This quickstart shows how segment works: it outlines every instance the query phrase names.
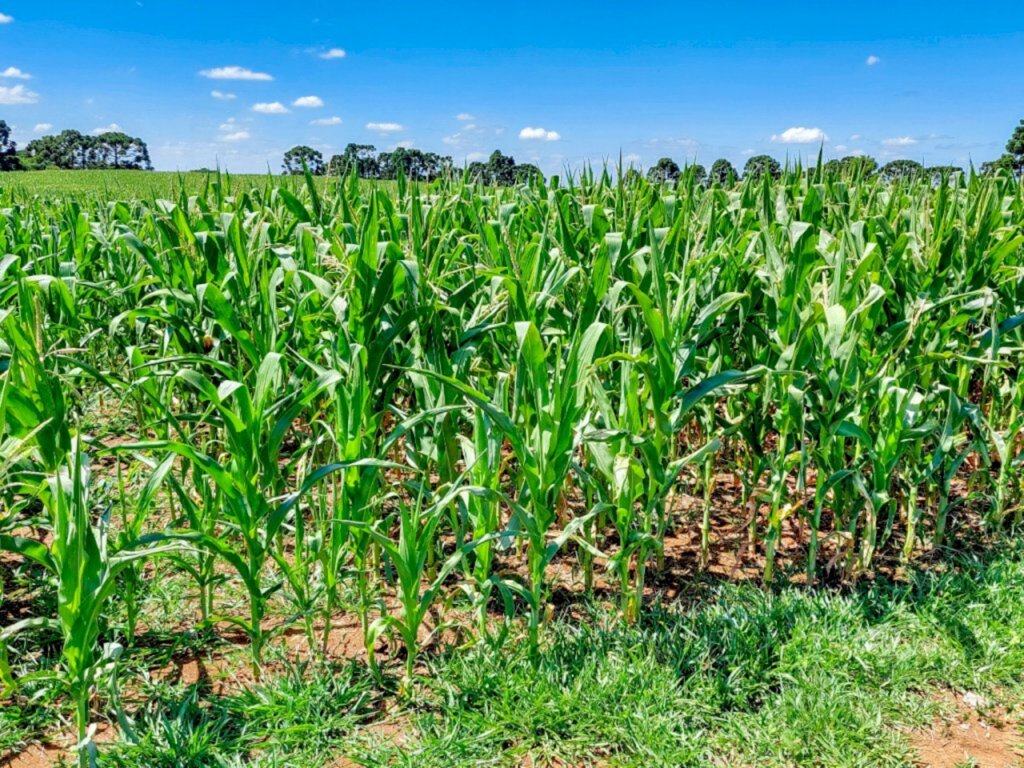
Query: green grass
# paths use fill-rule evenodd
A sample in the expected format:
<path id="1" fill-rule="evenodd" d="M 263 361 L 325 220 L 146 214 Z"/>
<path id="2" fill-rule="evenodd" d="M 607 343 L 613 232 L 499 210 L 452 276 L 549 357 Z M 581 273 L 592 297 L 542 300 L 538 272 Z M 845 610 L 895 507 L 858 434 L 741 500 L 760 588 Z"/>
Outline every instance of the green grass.
<path id="1" fill-rule="evenodd" d="M 0 197 L 9 191 L 22 200 L 37 196 L 48 198 L 70 196 L 77 198 L 113 199 L 130 198 L 145 200 L 157 198 L 174 199 L 183 191 L 193 194 L 216 177 L 216 173 L 194 172 L 157 172 L 122 170 L 87 170 L 83 171 L 46 170 L 27 172 L 0 172 Z M 302 184 L 302 178 L 265 174 L 225 174 L 233 190 L 240 191 L 284 183 Z M 328 179 L 320 178 L 325 187 Z"/>
<path id="2" fill-rule="evenodd" d="M 587 606 L 584 620 L 553 622 L 539 664 L 533 665 L 526 642 L 464 649 L 427 657 L 428 669 L 420 679 L 422 703 L 398 713 L 380 714 L 394 680 L 381 689 L 362 666 L 292 666 L 282 674 L 236 696 L 206 697 L 200 688 L 153 687 L 146 693 L 153 698 L 137 722 L 137 744 L 124 743 L 109 751 L 102 764 L 129 768 L 170 765 L 320 766 L 343 754 L 366 766 L 507 766 L 559 764 L 624 766 L 908 766 L 914 764 L 905 729 L 926 724 L 940 711 L 934 693 L 944 688 L 975 691 L 1003 704 L 1014 704 L 1024 689 L 1024 554 L 1019 547 L 988 560 L 962 559 L 950 573 L 915 573 L 906 584 L 866 584 L 845 593 L 719 584 L 688 608 L 669 603 L 646 611 L 637 625 L 626 628 L 599 606 Z M 401 724 L 401 735 L 374 723 L 384 719 Z"/>

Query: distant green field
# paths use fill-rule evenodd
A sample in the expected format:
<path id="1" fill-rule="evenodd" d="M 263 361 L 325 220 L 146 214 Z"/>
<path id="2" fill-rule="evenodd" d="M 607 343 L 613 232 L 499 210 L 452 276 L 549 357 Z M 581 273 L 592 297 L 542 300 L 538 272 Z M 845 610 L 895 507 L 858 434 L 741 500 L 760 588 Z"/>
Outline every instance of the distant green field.
<path id="1" fill-rule="evenodd" d="M 0 173 L 0 194 L 11 191 L 18 197 L 66 195 L 139 198 L 143 199 L 171 197 L 177 194 L 183 187 L 190 191 L 201 190 L 204 184 L 216 181 L 216 173 L 194 172 L 159 172 L 124 170 L 89 170 L 85 171 L 47 170 L 43 171 Z M 302 177 L 271 176 L 266 174 L 223 174 L 221 178 L 234 191 L 290 182 L 303 184 Z M 326 179 L 319 179 L 322 183 L 326 184 Z"/>

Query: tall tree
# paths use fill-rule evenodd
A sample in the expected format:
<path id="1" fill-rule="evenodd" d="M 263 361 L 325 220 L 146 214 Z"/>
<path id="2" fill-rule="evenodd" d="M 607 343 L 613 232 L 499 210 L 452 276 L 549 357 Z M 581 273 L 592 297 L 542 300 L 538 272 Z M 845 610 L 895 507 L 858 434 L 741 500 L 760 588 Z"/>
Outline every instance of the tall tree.
<path id="1" fill-rule="evenodd" d="M 980 170 L 981 174 L 987 176 L 994 175 L 999 172 L 1003 172 L 1016 173 L 1015 160 L 1014 156 L 1008 153 L 1004 153 L 999 159 L 983 163 Z"/>
<path id="2" fill-rule="evenodd" d="M 926 173 L 935 184 L 941 183 L 950 179 L 963 172 L 962 168 L 958 166 L 946 165 L 941 166 L 934 166 L 926 168 Z"/>
<path id="3" fill-rule="evenodd" d="M 923 165 L 916 161 L 904 159 L 892 161 L 883 166 L 880 172 L 881 176 L 887 181 L 891 181 L 909 179 L 917 179 L 925 176 L 926 171 Z"/>
<path id="4" fill-rule="evenodd" d="M 490 183 L 502 186 L 508 186 L 516 183 L 516 176 L 515 172 L 516 164 L 513 157 L 504 155 L 500 150 L 495 150 L 488 159 L 487 166 L 490 177 Z"/>
<path id="5" fill-rule="evenodd" d="M 728 159 L 720 158 L 713 163 L 710 172 L 710 184 L 729 185 L 734 179 L 738 178 L 738 172 Z"/>
<path id="6" fill-rule="evenodd" d="M 354 170 L 360 178 L 375 179 L 380 177 L 379 164 L 377 153 L 375 146 L 350 143 L 346 146 L 343 154 L 332 156 L 328 164 L 328 172 L 332 175 L 348 175 Z"/>
<path id="7" fill-rule="evenodd" d="M 779 162 L 774 158 L 768 155 L 757 155 L 748 159 L 744 169 L 744 177 L 760 178 L 766 174 L 775 179 L 779 178 L 782 173 L 782 168 Z"/>
<path id="8" fill-rule="evenodd" d="M 1014 171 L 1019 174 L 1024 172 L 1024 119 L 1022 119 L 1014 131 L 1006 146 L 1006 152 L 1012 159 L 1012 163 Z"/>
<path id="9" fill-rule="evenodd" d="M 544 176 L 542 172 L 536 165 L 528 163 L 524 163 L 515 165 L 514 174 L 515 180 L 517 184 L 530 184 L 537 180 L 544 181 Z"/>
<path id="10" fill-rule="evenodd" d="M 283 160 L 283 167 L 286 173 L 292 175 L 301 175 L 306 167 L 314 175 L 324 175 L 324 160 L 321 152 L 305 145 L 298 145 L 288 150 L 285 154 Z"/>
<path id="11" fill-rule="evenodd" d="M 675 183 L 679 178 L 681 172 L 677 163 L 670 158 L 661 157 L 654 166 L 649 169 L 647 176 L 649 181 L 653 183 Z"/>
<path id="12" fill-rule="evenodd" d="M 480 161 L 474 161 L 469 164 L 466 171 L 470 181 L 475 183 L 488 185 L 492 183 L 489 170 L 487 164 Z"/>
<path id="13" fill-rule="evenodd" d="M 16 144 L 10 137 L 11 132 L 9 126 L 4 120 L 0 120 L 0 171 L 20 170 L 22 168 L 20 159 L 17 154 L 17 148 Z"/>
<path id="14" fill-rule="evenodd" d="M 68 129 L 57 135 L 47 135 L 31 141 L 25 148 L 25 154 L 35 169 L 57 168 L 64 169 L 127 169 L 152 170 L 147 144 L 142 139 L 130 136 L 122 132 L 108 132 L 93 136 L 85 135 L 76 130 Z"/>
<path id="15" fill-rule="evenodd" d="M 120 169 L 147 170 L 151 169 L 150 159 L 147 146 L 141 139 L 130 136 L 122 132 L 106 132 L 91 138 L 90 145 L 93 157 L 92 164 L 98 167 Z"/>

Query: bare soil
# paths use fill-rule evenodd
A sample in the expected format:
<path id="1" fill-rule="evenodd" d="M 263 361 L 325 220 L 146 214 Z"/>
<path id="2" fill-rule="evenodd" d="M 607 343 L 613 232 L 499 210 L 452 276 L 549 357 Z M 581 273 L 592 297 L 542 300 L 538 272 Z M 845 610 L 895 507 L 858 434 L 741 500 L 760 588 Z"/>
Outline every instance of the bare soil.
<path id="1" fill-rule="evenodd" d="M 930 726 L 910 733 L 911 743 L 918 756 L 919 765 L 923 768 L 960 768 L 967 765 L 977 768 L 1017 768 L 1024 764 L 1024 734 L 1020 723 L 1003 710 L 969 706 L 963 695 L 959 696 L 950 693 L 943 697 L 951 714 L 936 718 Z"/>

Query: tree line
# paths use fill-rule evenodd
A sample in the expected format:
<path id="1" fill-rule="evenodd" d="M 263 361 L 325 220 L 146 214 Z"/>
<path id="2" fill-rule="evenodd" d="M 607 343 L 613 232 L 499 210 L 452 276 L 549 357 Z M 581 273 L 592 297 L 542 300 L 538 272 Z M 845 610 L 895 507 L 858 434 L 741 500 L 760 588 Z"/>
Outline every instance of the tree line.
<path id="1" fill-rule="evenodd" d="M 400 147 L 390 152 L 378 152 L 375 146 L 349 143 L 342 154 L 334 154 L 326 162 L 322 153 L 305 145 L 296 146 L 286 152 L 283 159 L 283 168 L 286 174 L 302 174 L 306 168 L 314 175 L 348 175 L 354 171 L 363 179 L 394 180 L 401 173 L 406 179 L 428 181 L 458 171 L 451 156 L 442 155 L 413 148 Z M 466 171 L 474 181 L 491 185 L 513 185 L 543 175 L 537 166 L 526 163 L 517 163 L 513 158 L 496 149 L 485 163 L 478 161 L 468 164 Z"/>
<path id="2" fill-rule="evenodd" d="M 888 181 L 927 178 L 937 182 L 964 169 L 950 165 L 926 166 L 916 161 L 904 159 L 894 160 L 880 167 L 877 160 L 869 156 L 848 156 L 841 159 L 831 159 L 824 164 L 824 169 L 829 172 L 865 178 L 877 175 Z M 980 169 L 981 175 L 992 175 L 999 172 L 1008 172 L 1019 176 L 1024 175 L 1024 119 L 1022 119 L 1007 144 L 1005 153 L 997 160 L 983 163 Z M 742 177 L 738 170 L 726 159 L 718 159 L 711 167 L 710 172 L 699 164 L 688 167 L 699 183 L 707 182 L 725 184 Z M 766 174 L 778 179 L 782 174 L 783 168 L 776 158 L 763 154 L 750 157 L 745 165 L 742 176 L 760 177 Z M 678 180 L 686 169 L 682 168 L 671 158 L 663 157 L 647 173 L 648 179 L 654 182 L 666 182 L 673 183 Z"/>
<path id="3" fill-rule="evenodd" d="M 72 170 L 97 169 L 152 170 L 148 147 L 143 140 L 119 131 L 109 131 L 96 134 L 84 134 L 72 128 L 55 135 L 47 135 L 30 141 L 23 150 L 18 150 L 16 142 L 11 139 L 11 129 L 5 121 L 0 120 L 0 171 L 59 169 Z"/>

